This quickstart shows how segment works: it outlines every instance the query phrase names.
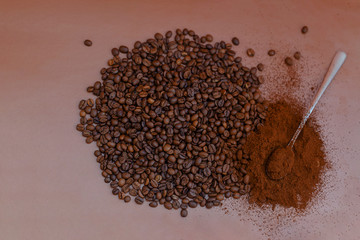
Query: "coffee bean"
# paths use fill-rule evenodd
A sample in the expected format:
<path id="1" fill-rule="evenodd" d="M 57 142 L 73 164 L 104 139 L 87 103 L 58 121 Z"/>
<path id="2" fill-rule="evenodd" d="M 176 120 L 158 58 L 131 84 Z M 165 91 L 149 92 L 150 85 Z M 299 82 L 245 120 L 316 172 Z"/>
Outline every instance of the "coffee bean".
<path id="1" fill-rule="evenodd" d="M 255 55 L 255 51 L 251 48 L 250 47 L 247 51 L 247 54 L 249 57 L 253 57 Z"/>
<path id="2" fill-rule="evenodd" d="M 190 208 L 196 208 L 198 204 L 198 203 L 194 201 L 190 201 L 188 205 L 189 205 Z"/>
<path id="3" fill-rule="evenodd" d="M 86 108 L 87 104 L 85 100 L 81 100 L 79 104 L 79 108 L 80 110 L 84 110 Z"/>
<path id="4" fill-rule="evenodd" d="M 126 203 L 131 201 L 131 197 L 130 196 L 126 196 L 125 195 L 124 200 Z"/>
<path id="5" fill-rule="evenodd" d="M 171 147 L 171 145 L 169 144 L 165 144 L 163 150 L 166 152 L 170 151 Z"/>
<path id="6" fill-rule="evenodd" d="M 169 202 L 165 202 L 164 207 L 169 210 L 173 209 L 172 208 L 172 204 Z"/>
<path id="7" fill-rule="evenodd" d="M 205 208 L 211 209 L 213 206 L 213 202 L 207 202 L 205 206 L 207 207 Z"/>
<path id="8" fill-rule="evenodd" d="M 232 39 L 232 43 L 236 46 L 240 45 L 239 44 L 239 39 L 237 37 L 233 37 Z"/>
<path id="9" fill-rule="evenodd" d="M 275 50 L 272 50 L 272 49 L 268 51 L 268 55 L 270 56 L 274 56 L 275 54 Z"/>
<path id="10" fill-rule="evenodd" d="M 154 201 L 152 202 L 150 202 L 149 206 L 153 208 L 156 208 L 158 205 L 158 203 Z"/>
<path id="11" fill-rule="evenodd" d="M 308 32 L 308 27 L 307 26 L 303 26 L 301 30 L 302 33 L 305 34 Z"/>
<path id="12" fill-rule="evenodd" d="M 265 66 L 261 63 L 260 62 L 257 66 L 257 68 L 259 71 L 263 71 L 264 67 Z"/>
<path id="13" fill-rule="evenodd" d="M 172 31 L 167 31 L 165 35 L 166 37 L 167 38 L 171 38 L 172 34 Z"/>
<path id="14" fill-rule="evenodd" d="M 144 200 L 144 199 L 140 197 L 136 197 L 135 199 L 135 203 L 139 204 L 139 205 L 143 204 Z"/>
<path id="15" fill-rule="evenodd" d="M 206 37 L 206 41 L 208 42 L 212 42 L 213 40 L 213 36 L 209 34 L 207 34 Z"/>
<path id="16" fill-rule="evenodd" d="M 111 51 L 113 56 L 115 56 L 119 55 L 119 49 L 115 48 L 113 48 L 112 51 Z"/>
<path id="17" fill-rule="evenodd" d="M 294 53 L 294 58 L 297 60 L 299 60 L 301 56 L 300 51 L 299 53 L 298 51 Z"/>
<path id="18" fill-rule="evenodd" d="M 241 194 L 237 192 L 233 194 L 233 198 L 235 199 L 239 199 L 241 196 Z"/>
<path id="19" fill-rule="evenodd" d="M 122 46 L 119 47 L 119 51 L 122 53 L 128 53 L 129 50 L 128 47 L 122 45 Z"/>
<path id="20" fill-rule="evenodd" d="M 182 209 L 180 213 L 181 217 L 187 217 L 188 213 L 189 212 L 185 209 Z"/>
<path id="21" fill-rule="evenodd" d="M 92 46 L 92 41 L 90 40 L 85 40 L 84 43 L 84 45 L 89 47 Z"/>
<path id="22" fill-rule="evenodd" d="M 154 36 L 156 40 L 162 40 L 163 39 L 163 35 L 160 33 L 156 33 Z"/>
<path id="23" fill-rule="evenodd" d="M 94 83 L 86 90 L 94 95 L 94 99 L 81 100 L 79 104 L 80 123 L 75 126 L 85 138 L 87 143 L 95 143 L 98 148 L 95 155 L 105 182 L 110 184 L 113 194 L 127 202 L 131 201 L 131 195 L 137 204 L 143 204 L 146 200 L 151 208 L 160 204 L 169 209 L 181 209 L 181 215 L 187 215 L 187 207 L 194 208 L 198 206 L 210 208 L 221 205 L 221 201 L 230 197 L 238 198 L 250 191 L 250 179 L 247 174 L 247 167 L 250 161 L 249 156 L 242 152 L 242 147 L 246 142 L 246 136 L 265 120 L 267 107 L 258 89 L 264 78 L 255 74 L 263 69 L 263 64 L 258 64 L 257 68 L 248 68 L 242 64 L 242 60 L 231 48 L 239 40 L 235 37 L 231 44 L 223 41 L 212 43 L 213 38 L 210 34 L 200 37 L 192 30 L 185 29 L 176 29 L 174 39 L 170 30 L 164 34 L 158 33 L 145 41 L 136 41 L 131 49 L 125 46 L 111 49 L 112 58 L 108 61 L 108 65 L 100 70 L 101 80 Z M 250 48 L 250 57 L 256 53 Z"/>
<path id="24" fill-rule="evenodd" d="M 293 61 L 292 58 L 288 57 L 286 57 L 285 60 L 286 65 L 291 66 L 293 65 Z"/>
<path id="25" fill-rule="evenodd" d="M 247 184 L 249 183 L 249 179 L 250 179 L 249 175 L 245 175 L 243 181 L 246 185 Z"/>

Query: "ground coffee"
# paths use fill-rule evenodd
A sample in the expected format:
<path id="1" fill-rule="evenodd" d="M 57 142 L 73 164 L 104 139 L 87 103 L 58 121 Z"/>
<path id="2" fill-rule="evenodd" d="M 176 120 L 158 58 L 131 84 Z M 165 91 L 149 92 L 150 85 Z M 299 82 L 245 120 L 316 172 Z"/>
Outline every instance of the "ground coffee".
<path id="1" fill-rule="evenodd" d="M 251 190 L 249 198 L 250 202 L 254 202 L 259 205 L 267 204 L 274 205 L 280 205 L 286 207 L 292 207 L 300 209 L 304 209 L 316 192 L 317 187 L 320 182 L 321 171 L 325 169 L 326 163 L 324 159 L 323 143 L 316 129 L 316 125 L 310 120 L 305 126 L 294 145 L 295 160 L 291 172 L 281 180 L 271 180 L 266 174 L 265 169 L 268 157 L 278 147 L 287 145 L 298 126 L 302 118 L 301 109 L 295 105 L 283 101 L 269 105 L 268 117 L 264 125 L 259 127 L 257 131 L 249 135 L 244 148 L 244 153 L 248 154 L 250 159 L 247 170 L 250 177 Z"/>

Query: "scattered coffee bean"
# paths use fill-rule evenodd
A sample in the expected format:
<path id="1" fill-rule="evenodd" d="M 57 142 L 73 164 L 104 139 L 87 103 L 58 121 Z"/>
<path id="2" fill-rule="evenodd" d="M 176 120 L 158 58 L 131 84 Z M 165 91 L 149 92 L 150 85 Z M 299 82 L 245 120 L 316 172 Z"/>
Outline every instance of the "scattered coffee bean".
<path id="1" fill-rule="evenodd" d="M 294 53 L 294 58 L 297 60 L 299 60 L 301 56 L 300 51 L 299 53 L 298 51 Z"/>
<path id="2" fill-rule="evenodd" d="M 250 47 L 247 51 L 247 54 L 249 57 L 253 57 L 255 55 L 255 51 L 251 48 Z"/>
<path id="3" fill-rule="evenodd" d="M 188 213 L 189 212 L 185 209 L 182 209 L 180 215 L 181 213 L 181 217 L 187 217 Z"/>
<path id="4" fill-rule="evenodd" d="M 150 202 L 149 206 L 155 208 L 158 206 L 158 203 L 154 201 L 152 202 Z"/>
<path id="5" fill-rule="evenodd" d="M 207 34 L 206 37 L 207 42 L 212 42 L 213 40 L 213 36 L 209 34 Z"/>
<path id="6" fill-rule="evenodd" d="M 275 54 L 275 50 L 272 50 L 272 49 L 268 51 L 268 55 L 270 56 L 274 56 Z"/>
<path id="7" fill-rule="evenodd" d="M 164 207 L 169 210 L 173 209 L 172 208 L 172 204 L 169 202 L 165 202 Z"/>
<path id="8" fill-rule="evenodd" d="M 135 202 L 140 205 L 143 204 L 144 200 L 143 198 L 137 196 L 136 198 L 135 196 Z"/>
<path id="9" fill-rule="evenodd" d="M 247 135 L 263 122 L 267 105 L 260 94 L 259 88 L 263 78 L 255 74 L 263 68 L 262 63 L 255 68 L 247 68 L 232 49 L 232 45 L 223 41 L 212 43 L 213 38 L 209 33 L 202 38 L 192 30 L 184 29 L 177 29 L 174 34 L 170 30 L 164 34 L 157 33 L 151 38 L 143 42 L 135 41 L 133 49 L 123 46 L 111 50 L 113 58 L 108 61 L 108 66 L 100 70 L 101 78 L 86 90 L 95 96 L 94 100 L 81 100 L 79 104 L 80 123 L 75 127 L 85 138 L 87 143 L 95 142 L 98 148 L 95 152 L 96 160 L 99 164 L 105 182 L 110 184 L 113 193 L 126 202 L 131 201 L 131 195 L 137 204 L 143 204 L 146 200 L 151 208 L 161 204 L 167 209 L 181 209 L 181 216 L 188 216 L 187 208 L 219 206 L 224 199 L 232 196 L 236 199 L 250 190 L 250 180 L 246 169 L 249 156 L 242 153 L 242 147 L 245 143 Z M 254 56 L 254 50 L 248 49 L 248 56 Z"/>
<path id="10" fill-rule="evenodd" d="M 115 48 L 113 48 L 112 51 L 111 51 L 113 56 L 115 56 L 119 55 L 119 49 Z"/>
<path id="11" fill-rule="evenodd" d="M 240 45 L 239 44 L 239 39 L 237 37 L 233 37 L 235 38 L 232 38 L 232 43 L 236 46 Z"/>
<path id="12" fill-rule="evenodd" d="M 128 53 L 129 50 L 128 47 L 124 46 L 120 46 L 119 49 L 120 52 L 123 53 Z"/>
<path id="13" fill-rule="evenodd" d="M 257 66 L 257 68 L 259 71 L 263 71 L 264 67 L 265 66 L 261 63 L 260 62 Z"/>
<path id="14" fill-rule="evenodd" d="M 84 43 L 84 45 L 89 47 L 92 46 L 92 41 L 90 40 L 85 40 Z"/>
<path id="15" fill-rule="evenodd" d="M 293 65 L 293 61 L 292 58 L 288 57 L 286 57 L 285 60 L 286 65 L 291 66 Z"/>
<path id="16" fill-rule="evenodd" d="M 308 27 L 307 26 L 303 26 L 301 30 L 302 33 L 305 34 L 308 32 Z"/>

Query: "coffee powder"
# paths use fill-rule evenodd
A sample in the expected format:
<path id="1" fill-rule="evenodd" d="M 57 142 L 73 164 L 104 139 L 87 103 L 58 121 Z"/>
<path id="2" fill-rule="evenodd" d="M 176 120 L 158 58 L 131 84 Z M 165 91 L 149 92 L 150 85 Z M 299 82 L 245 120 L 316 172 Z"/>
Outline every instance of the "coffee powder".
<path id="1" fill-rule="evenodd" d="M 250 177 L 251 190 L 249 200 L 259 205 L 268 204 L 273 206 L 280 205 L 286 207 L 293 207 L 299 209 L 305 209 L 309 202 L 316 192 L 321 179 L 321 172 L 326 168 L 325 156 L 323 150 L 323 143 L 316 129 L 316 124 L 308 121 L 295 143 L 293 150 L 295 155 L 295 161 L 291 172 L 281 180 L 272 180 L 266 175 L 265 168 L 269 156 L 278 146 L 286 146 L 300 123 L 302 116 L 300 108 L 293 104 L 284 101 L 280 101 L 276 103 L 270 104 L 266 121 L 263 126 L 259 126 L 257 131 L 249 135 L 246 143 L 244 147 L 244 152 L 249 155 L 250 159 L 247 170 Z"/>

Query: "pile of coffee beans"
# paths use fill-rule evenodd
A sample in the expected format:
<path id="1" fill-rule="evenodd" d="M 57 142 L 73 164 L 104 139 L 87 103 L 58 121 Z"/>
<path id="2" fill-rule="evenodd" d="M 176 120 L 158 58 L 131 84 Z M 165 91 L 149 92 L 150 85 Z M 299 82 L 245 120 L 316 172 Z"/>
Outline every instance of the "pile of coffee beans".
<path id="1" fill-rule="evenodd" d="M 249 68 L 242 65 L 241 60 L 232 49 L 232 44 L 222 41 L 212 44 L 213 39 L 212 35 L 199 36 L 194 31 L 186 29 L 177 29 L 174 34 L 170 30 L 166 34 L 156 33 L 154 37 L 142 42 L 136 41 L 132 49 L 122 46 L 112 49 L 113 58 L 108 61 L 108 66 L 100 70 L 102 80 L 87 88 L 97 99 L 81 100 L 79 105 L 81 118 L 77 128 L 86 139 L 86 143 L 95 142 L 98 148 L 95 153 L 106 183 L 109 183 L 113 194 L 126 202 L 133 200 L 140 205 L 147 202 L 151 208 L 162 204 L 166 209 L 180 209 L 181 216 L 187 217 L 189 208 L 202 207 L 210 208 L 221 205 L 221 201 L 228 197 L 239 198 L 250 191 L 249 176 L 246 169 L 250 158 L 241 151 L 247 137 L 266 117 L 265 111 L 267 104 L 263 99 L 258 88 L 262 80 L 256 75 L 257 67 Z"/>

